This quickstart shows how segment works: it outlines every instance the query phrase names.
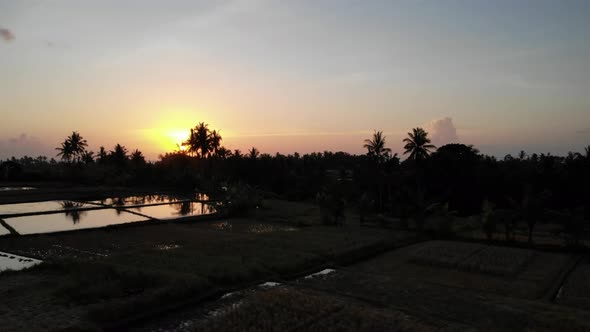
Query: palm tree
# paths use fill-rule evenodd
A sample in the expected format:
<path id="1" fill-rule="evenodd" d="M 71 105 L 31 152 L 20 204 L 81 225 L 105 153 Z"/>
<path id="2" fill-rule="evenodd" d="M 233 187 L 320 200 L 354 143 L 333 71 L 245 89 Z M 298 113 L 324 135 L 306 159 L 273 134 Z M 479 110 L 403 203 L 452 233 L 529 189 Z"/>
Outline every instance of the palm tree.
<path id="1" fill-rule="evenodd" d="M 221 134 L 220 136 L 220 131 L 214 130 L 210 133 L 209 137 L 210 143 L 210 147 L 214 154 L 214 155 L 218 156 L 218 151 L 220 147 L 220 143 L 222 139 Z"/>
<path id="2" fill-rule="evenodd" d="M 259 156 L 260 152 L 254 147 L 252 147 L 248 152 L 249 158 L 251 159 L 255 159 Z"/>
<path id="3" fill-rule="evenodd" d="M 71 135 L 67 137 L 60 147 L 55 149 L 59 151 L 57 156 L 61 156 L 61 159 L 69 162 L 73 160 L 78 162 L 82 161 L 85 156 L 86 152 L 87 142 L 80 134 L 74 131 Z"/>
<path id="4" fill-rule="evenodd" d="M 232 157 L 232 151 L 228 149 L 223 146 L 221 146 L 218 150 L 216 154 L 216 155 L 222 159 L 226 159 Z"/>
<path id="5" fill-rule="evenodd" d="M 72 159 L 73 153 L 73 151 L 69 139 L 66 139 L 65 141 L 61 143 L 61 147 L 57 147 L 56 150 L 58 150 L 57 156 L 60 156 L 62 160 L 64 160 L 68 162 Z"/>
<path id="6" fill-rule="evenodd" d="M 391 152 L 391 149 L 385 147 L 385 137 L 382 131 L 375 131 L 372 139 L 366 139 L 363 147 L 368 150 L 368 155 L 376 158 L 380 162 L 384 160 L 388 157 Z"/>
<path id="7" fill-rule="evenodd" d="M 189 136 L 187 140 L 182 143 L 182 146 L 186 146 L 187 147 L 186 151 L 190 154 L 194 154 L 198 153 L 198 147 L 197 136 L 195 130 L 191 127 Z"/>
<path id="8" fill-rule="evenodd" d="M 92 151 L 86 151 L 82 157 L 81 160 L 82 161 L 86 164 L 90 164 L 94 162 L 94 152 Z"/>
<path id="9" fill-rule="evenodd" d="M 78 162 L 81 161 L 84 156 L 86 151 L 86 147 L 88 146 L 87 142 L 79 133 L 74 131 L 70 137 L 68 138 L 70 142 L 71 148 L 74 155 L 74 156 Z"/>
<path id="10" fill-rule="evenodd" d="M 239 159 L 243 157 L 243 155 L 240 149 L 235 149 L 233 152 L 233 157 L 237 159 Z"/>
<path id="11" fill-rule="evenodd" d="M 116 144 L 116 145 L 112 151 L 110 152 L 110 156 L 109 156 L 114 163 L 119 166 L 124 166 L 127 160 L 128 160 L 127 156 L 128 150 L 123 146 L 119 144 Z"/>
<path id="12" fill-rule="evenodd" d="M 145 158 L 142 153 L 142 152 L 137 149 L 134 149 L 136 150 L 132 152 L 130 158 L 131 162 L 135 165 L 141 165 L 145 163 Z"/>
<path id="13" fill-rule="evenodd" d="M 208 126 L 209 125 L 202 122 L 195 127 L 196 140 L 200 153 L 201 158 L 207 157 L 211 150 L 211 141 Z"/>
<path id="14" fill-rule="evenodd" d="M 97 158 L 97 161 L 102 164 L 106 162 L 107 158 L 108 155 L 104 146 L 100 146 Z"/>
<path id="15" fill-rule="evenodd" d="M 431 152 L 431 150 L 437 148 L 431 144 L 431 140 L 427 137 L 428 133 L 423 129 L 418 127 L 419 128 L 414 128 L 412 132 L 408 134 L 408 138 L 406 138 L 402 141 L 407 144 L 404 147 L 405 151 L 404 154 L 410 153 L 408 159 L 417 161 L 422 160 L 427 158 Z"/>

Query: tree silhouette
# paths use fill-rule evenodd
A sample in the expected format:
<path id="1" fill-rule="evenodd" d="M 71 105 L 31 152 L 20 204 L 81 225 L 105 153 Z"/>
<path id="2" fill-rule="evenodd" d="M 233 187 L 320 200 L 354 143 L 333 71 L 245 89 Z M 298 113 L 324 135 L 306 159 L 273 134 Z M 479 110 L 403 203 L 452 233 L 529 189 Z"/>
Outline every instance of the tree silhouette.
<path id="1" fill-rule="evenodd" d="M 431 152 L 431 150 L 437 148 L 431 144 L 431 140 L 427 137 L 428 133 L 424 129 L 420 128 L 414 128 L 412 132 L 407 134 L 409 136 L 402 141 L 407 144 L 404 147 L 405 151 L 404 154 L 410 153 L 408 159 L 413 160 L 423 160 L 427 158 Z"/>
<path id="2" fill-rule="evenodd" d="M 363 147 L 368 150 L 368 155 L 375 158 L 380 162 L 386 160 L 391 152 L 390 148 L 385 147 L 385 137 L 381 131 L 375 131 L 372 139 L 366 139 Z"/>
<path id="3" fill-rule="evenodd" d="M 62 142 L 60 147 L 55 149 L 59 151 L 57 156 L 61 156 L 61 159 L 69 162 L 72 161 L 80 162 L 84 159 L 86 152 L 87 142 L 78 132 L 74 131 L 71 135 L 66 138 L 64 142 Z"/>
<path id="4" fill-rule="evenodd" d="M 253 159 L 257 159 L 260 154 L 259 150 L 254 147 L 252 147 L 248 152 L 249 158 L 255 160 Z"/>
<path id="5" fill-rule="evenodd" d="M 61 143 L 61 146 L 55 149 L 59 151 L 57 154 L 58 157 L 62 157 L 60 158 L 65 161 L 70 162 L 73 156 L 73 152 L 70 141 L 67 138 L 65 141 Z"/>
<path id="6" fill-rule="evenodd" d="M 104 164 L 107 160 L 108 154 L 104 147 L 105 146 L 100 146 L 99 151 L 97 157 L 97 161 L 102 164 Z"/>
<path id="7" fill-rule="evenodd" d="M 83 156 L 82 159 L 82 161 L 86 164 L 90 164 L 94 162 L 94 152 L 92 151 L 86 151 Z"/>
<path id="8" fill-rule="evenodd" d="M 145 158 L 142 153 L 142 152 L 137 149 L 134 149 L 136 150 L 131 153 L 130 160 L 134 165 L 139 166 L 145 164 Z"/>
<path id="9" fill-rule="evenodd" d="M 195 129 L 197 139 L 197 143 L 199 148 L 201 158 L 204 158 L 208 156 L 211 150 L 211 138 L 209 132 L 208 125 L 203 122 L 200 122 Z"/>
<path id="10" fill-rule="evenodd" d="M 188 146 L 187 150 L 188 152 L 201 158 L 207 157 L 210 153 L 212 149 L 212 145 L 211 134 L 208 128 L 208 124 L 201 122 L 196 127 L 191 129 L 190 132 L 189 137 L 186 141 L 181 144 L 184 146 Z M 216 135 L 219 139 L 218 144 L 221 140 L 221 137 L 216 131 Z"/>
<path id="11" fill-rule="evenodd" d="M 109 159 L 116 165 L 120 167 L 123 167 L 126 163 L 128 159 L 127 155 L 128 151 L 125 147 L 119 144 L 115 144 L 117 145 L 113 148 L 115 149 L 110 152 Z"/>
<path id="12" fill-rule="evenodd" d="M 228 149 L 223 146 L 222 146 L 217 150 L 216 154 L 219 158 L 224 159 L 226 159 L 232 157 L 232 151 Z"/>
<path id="13" fill-rule="evenodd" d="M 219 156 L 218 151 L 219 153 L 220 143 L 222 139 L 222 138 L 219 131 L 215 130 L 212 130 L 209 136 L 210 146 L 210 148 L 213 152 L 215 156 Z"/>

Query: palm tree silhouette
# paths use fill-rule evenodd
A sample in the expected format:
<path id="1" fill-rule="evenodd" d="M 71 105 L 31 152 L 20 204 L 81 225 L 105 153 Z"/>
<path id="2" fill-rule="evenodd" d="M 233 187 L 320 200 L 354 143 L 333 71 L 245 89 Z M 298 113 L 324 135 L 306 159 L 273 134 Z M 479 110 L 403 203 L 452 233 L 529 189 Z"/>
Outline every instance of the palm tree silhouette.
<path id="1" fill-rule="evenodd" d="M 67 138 L 65 141 L 61 143 L 61 147 L 57 147 L 56 150 L 58 150 L 57 156 L 62 158 L 61 159 L 68 162 L 72 159 L 73 153 L 73 151 L 69 140 Z"/>
<path id="2" fill-rule="evenodd" d="M 212 136 L 208 128 L 208 124 L 201 122 L 196 127 L 191 129 L 189 137 L 182 145 L 187 147 L 188 152 L 201 158 L 207 157 L 210 153 L 212 149 Z M 217 149 L 219 146 L 219 142 L 221 141 L 221 137 L 216 131 L 215 134 L 217 140 L 218 138 L 217 145 L 218 143 Z"/>
<path id="3" fill-rule="evenodd" d="M 81 161 L 86 151 L 86 147 L 88 146 L 87 142 L 79 133 L 74 131 L 70 137 L 69 138 L 71 147 L 75 157 L 78 162 Z"/>
<path id="4" fill-rule="evenodd" d="M 107 153 L 104 147 L 105 146 L 100 146 L 99 151 L 97 157 L 97 161 L 100 163 L 105 163 L 107 159 L 108 154 Z"/>
<path id="5" fill-rule="evenodd" d="M 239 159 L 243 157 L 243 155 L 240 149 L 235 149 L 233 152 L 233 157 L 237 159 Z"/>
<path id="6" fill-rule="evenodd" d="M 114 163 L 119 166 L 124 166 L 128 159 L 127 156 L 128 150 L 123 146 L 117 143 L 113 150 L 110 152 L 110 156 L 109 156 Z"/>
<path id="7" fill-rule="evenodd" d="M 414 128 L 412 132 L 407 134 L 409 136 L 402 141 L 407 144 L 404 147 L 405 151 L 404 154 L 410 153 L 408 159 L 413 160 L 422 160 L 427 158 L 431 152 L 431 150 L 437 148 L 431 144 L 431 140 L 427 137 L 428 133 L 423 129 L 418 127 L 419 128 Z"/>
<path id="8" fill-rule="evenodd" d="M 259 150 L 254 147 L 252 147 L 248 152 L 249 158 L 252 159 L 257 159 L 260 153 Z"/>
<path id="9" fill-rule="evenodd" d="M 198 151 L 197 134 L 196 136 L 195 130 L 191 127 L 189 136 L 186 141 L 182 142 L 182 144 L 180 145 L 187 147 L 186 151 L 191 155 L 195 155 Z"/>
<path id="10" fill-rule="evenodd" d="M 204 158 L 208 156 L 211 150 L 211 141 L 208 126 L 209 125 L 202 122 L 197 125 L 195 129 L 198 147 L 199 149 L 201 158 Z"/>
<path id="11" fill-rule="evenodd" d="M 81 159 L 85 164 L 89 164 L 94 162 L 94 152 L 92 151 L 85 151 Z"/>
<path id="12" fill-rule="evenodd" d="M 130 158 L 131 162 L 135 165 L 141 165 L 145 163 L 145 158 L 142 153 L 142 152 L 137 149 L 134 149 L 136 150 L 132 152 Z"/>
<path id="13" fill-rule="evenodd" d="M 372 139 L 366 139 L 363 147 L 368 150 L 368 155 L 374 157 L 379 161 L 383 161 L 388 157 L 391 152 L 391 149 L 385 147 L 385 137 L 381 131 L 375 131 Z"/>
<path id="14" fill-rule="evenodd" d="M 210 144 L 210 148 L 213 152 L 215 156 L 219 156 L 218 152 L 220 147 L 220 143 L 222 139 L 222 138 L 219 131 L 215 130 L 212 130 L 209 136 Z"/>
<path id="15" fill-rule="evenodd" d="M 60 147 L 55 149 L 59 151 L 57 156 L 61 156 L 61 159 L 69 162 L 73 160 L 79 162 L 83 160 L 86 154 L 87 141 L 77 132 L 73 131 L 71 135 L 67 137 Z"/>
<path id="16" fill-rule="evenodd" d="M 226 159 L 232 157 L 232 151 L 228 149 L 223 146 L 221 146 L 216 153 L 218 157 L 219 157 L 222 159 Z"/>

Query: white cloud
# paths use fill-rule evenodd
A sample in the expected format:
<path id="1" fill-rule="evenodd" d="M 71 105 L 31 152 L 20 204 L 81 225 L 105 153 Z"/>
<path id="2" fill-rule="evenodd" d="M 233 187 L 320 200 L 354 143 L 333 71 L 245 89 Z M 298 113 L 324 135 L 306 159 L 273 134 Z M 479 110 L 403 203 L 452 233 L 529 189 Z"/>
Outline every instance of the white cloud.
<path id="1" fill-rule="evenodd" d="M 445 117 L 445 118 L 432 120 L 426 127 L 433 144 L 434 144 L 438 147 L 450 143 L 458 143 L 459 139 L 456 128 L 451 117 Z"/>

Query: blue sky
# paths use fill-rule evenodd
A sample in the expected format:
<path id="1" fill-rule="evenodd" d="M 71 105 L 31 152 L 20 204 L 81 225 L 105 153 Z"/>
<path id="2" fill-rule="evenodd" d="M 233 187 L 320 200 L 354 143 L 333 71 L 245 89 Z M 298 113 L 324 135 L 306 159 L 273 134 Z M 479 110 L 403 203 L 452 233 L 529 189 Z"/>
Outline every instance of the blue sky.
<path id="1" fill-rule="evenodd" d="M 590 145 L 590 1 L 343 1 L 274 1 L 252 0 L 197 1 L 4 1 L 0 6 L 0 72 L 0 159 L 13 154 L 54 154 L 53 148 L 73 130 L 79 130 L 95 150 L 101 145 L 109 147 L 119 142 L 131 149 L 139 148 L 152 158 L 172 148 L 187 130 L 201 120 L 222 131 L 225 145 L 233 149 L 255 146 L 264 152 L 283 153 L 334 150 L 362 153 L 362 142 L 374 129 L 383 130 L 393 151 L 401 151 L 401 140 L 412 127 L 425 126 L 436 138 L 438 145 L 456 141 L 473 144 L 483 152 L 500 156 L 521 151 L 563 153 Z"/>

